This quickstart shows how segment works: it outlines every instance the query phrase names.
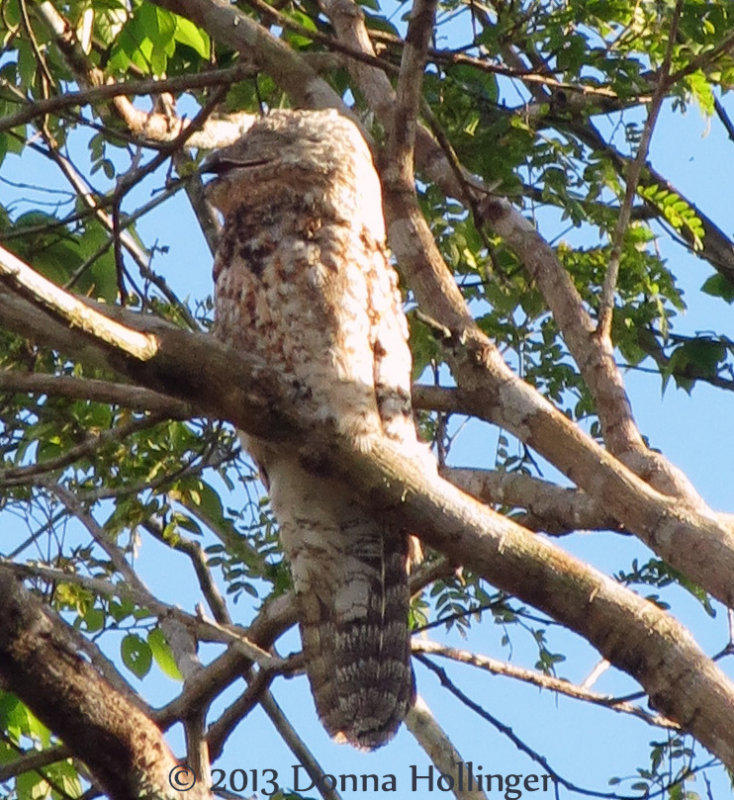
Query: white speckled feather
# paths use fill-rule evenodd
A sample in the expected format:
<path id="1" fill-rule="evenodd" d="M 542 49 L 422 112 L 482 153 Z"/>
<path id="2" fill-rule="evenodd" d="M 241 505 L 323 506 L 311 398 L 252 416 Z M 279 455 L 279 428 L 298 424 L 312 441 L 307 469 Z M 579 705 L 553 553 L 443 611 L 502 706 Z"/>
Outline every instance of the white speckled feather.
<path id="1" fill-rule="evenodd" d="M 316 423 L 331 420 L 360 447 L 366 436 L 389 436 L 415 455 L 426 451 L 417 441 L 410 406 L 411 358 L 395 272 L 387 261 L 379 182 L 367 147 L 355 125 L 334 111 L 275 112 L 254 125 L 240 142 L 213 155 L 209 167 L 220 174 L 209 192 L 226 219 L 214 266 L 216 335 L 230 345 L 259 353 L 286 378 L 305 417 Z M 366 509 L 345 483 L 311 472 L 298 462 L 294 447 L 247 435 L 242 442 L 267 475 L 272 505 L 279 524 L 282 544 L 291 566 L 298 602 L 306 668 L 320 718 L 331 735 L 365 749 L 380 746 L 396 732 L 413 696 L 408 624 L 407 533 L 387 528 L 374 509 Z"/>

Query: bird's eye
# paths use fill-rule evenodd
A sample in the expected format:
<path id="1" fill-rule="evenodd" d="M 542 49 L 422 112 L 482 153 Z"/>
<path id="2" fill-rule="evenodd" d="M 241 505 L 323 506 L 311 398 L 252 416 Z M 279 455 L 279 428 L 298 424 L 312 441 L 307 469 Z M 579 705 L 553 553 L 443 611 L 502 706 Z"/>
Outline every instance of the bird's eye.
<path id="1" fill-rule="evenodd" d="M 250 160 L 231 158 L 218 158 L 220 159 L 205 160 L 200 170 L 202 174 L 214 174 L 221 175 L 233 169 L 245 169 L 265 165 L 271 160 L 266 158 Z"/>

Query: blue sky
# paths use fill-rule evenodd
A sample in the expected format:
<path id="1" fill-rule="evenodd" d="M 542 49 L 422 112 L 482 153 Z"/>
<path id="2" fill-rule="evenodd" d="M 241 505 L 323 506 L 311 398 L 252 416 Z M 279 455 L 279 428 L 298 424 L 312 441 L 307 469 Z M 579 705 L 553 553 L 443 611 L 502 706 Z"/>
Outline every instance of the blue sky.
<path id="1" fill-rule="evenodd" d="M 624 777 L 647 762 L 648 741 L 664 739 L 664 732 L 628 718 L 459 665 L 449 670 L 458 685 L 546 758 L 557 771 L 576 784 L 599 791 L 615 790 L 605 785 L 610 776 Z M 699 491 L 714 508 L 733 512 L 731 491 L 734 462 L 734 419 L 728 394 L 700 385 L 690 396 L 671 384 L 663 395 L 659 377 L 630 370 L 625 379 L 641 431 L 692 479 Z M 715 120 L 710 126 L 693 105 L 684 116 L 665 108 L 652 141 L 651 161 L 655 168 L 692 199 L 729 235 L 733 230 L 730 199 L 734 176 L 731 143 Z M 425 772 L 429 761 L 404 728 L 390 746 L 368 756 L 330 742 L 315 717 L 305 677 L 275 681 L 274 694 L 328 772 L 393 773 L 398 779 L 399 796 L 447 796 L 443 793 L 410 795 L 409 789 L 410 764 Z M 200 300 L 211 292 L 211 257 L 182 194 L 141 222 L 139 229 L 145 242 L 168 246 L 169 252 L 157 255 L 154 264 L 181 296 Z M 542 773 L 505 737 L 471 715 L 437 685 L 436 677 L 417 665 L 418 687 L 464 757 L 494 773 Z M 685 292 L 688 311 L 680 322 L 680 331 L 710 330 L 733 336 L 731 307 L 698 291 L 712 270 L 696 257 L 661 239 L 661 248 Z M 231 738 L 222 769 L 277 769 L 288 784 L 294 759 L 261 711 L 256 709 Z M 164 598 L 191 611 L 198 598 L 188 589 L 194 583 L 187 561 L 145 538 L 137 564 L 147 584 Z M 559 544 L 604 570 L 646 555 L 648 550 L 634 539 L 608 534 L 583 534 L 562 539 Z M 708 653 L 721 649 L 727 642 L 727 615 L 720 609 L 713 621 L 684 590 L 671 589 L 675 612 Z M 536 656 L 527 638 L 513 632 L 511 653 L 502 643 L 503 628 L 489 623 L 473 630 L 466 642 L 454 631 L 446 638 L 450 643 L 531 667 Z M 582 681 L 598 660 L 597 654 L 577 637 L 554 626 L 549 632 L 551 648 L 569 655 L 557 672 L 573 681 Z M 497 433 L 489 425 L 470 427 L 458 440 L 452 456 L 454 463 L 478 464 L 492 461 Z M 30 155 L 21 159 L 9 157 L 2 167 L 1 178 L 45 187 L 64 186 L 43 160 Z M 155 671 L 142 683 L 145 696 L 162 705 L 180 687 Z M 634 682 L 611 669 L 593 688 L 623 694 L 635 690 Z M 713 798 L 728 797 L 727 780 L 721 770 L 711 777 Z M 231 610 L 236 621 L 246 622 L 252 614 L 245 600 Z M 29 192 L 0 184 L 5 203 Z M 283 653 L 300 647 L 293 631 L 278 645 Z M 128 210 L 149 199 L 150 184 L 137 192 Z M 73 156 L 81 165 L 88 159 L 84 144 L 75 143 Z M 12 521 L 6 533 L 16 542 L 22 533 Z M 180 732 L 174 731 L 170 740 L 181 753 Z M 557 231 L 540 227 L 545 238 L 553 239 Z M 690 787 L 705 796 L 705 786 L 699 781 Z M 343 797 L 365 798 L 371 794 L 344 792 Z M 734 677 L 730 662 L 721 666 Z M 734 102 L 724 101 L 734 115 Z"/>

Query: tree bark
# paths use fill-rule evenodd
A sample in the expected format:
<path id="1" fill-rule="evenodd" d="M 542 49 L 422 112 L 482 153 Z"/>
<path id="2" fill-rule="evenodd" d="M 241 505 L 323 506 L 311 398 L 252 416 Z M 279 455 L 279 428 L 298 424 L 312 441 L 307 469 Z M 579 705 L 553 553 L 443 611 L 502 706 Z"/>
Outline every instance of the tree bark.
<path id="1" fill-rule="evenodd" d="M 247 432 L 272 431 L 274 436 L 290 436 L 300 443 L 302 458 L 350 481 L 375 510 L 397 518 L 401 526 L 418 533 L 426 542 L 497 586 L 544 611 L 591 642 L 610 662 L 639 680 L 656 708 L 688 730 L 725 763 L 734 767 L 734 687 L 696 644 L 685 628 L 663 611 L 592 568 L 484 506 L 409 459 L 387 441 L 373 440 L 365 451 L 357 453 L 346 439 L 326 427 L 305 430 L 297 409 L 287 407 L 278 379 L 249 354 L 228 349 L 208 336 L 187 333 L 161 321 L 120 309 L 110 309 L 116 318 L 156 344 L 143 360 L 124 349 L 85 331 L 72 332 L 59 313 L 35 308 L 30 302 L 0 290 L 0 313 L 5 325 L 47 345 L 61 348 L 83 361 L 106 360 L 112 368 L 147 387 L 185 399 L 202 412 L 228 420 Z M 660 532 L 675 527 L 706 545 L 707 537 L 700 536 L 712 522 L 695 520 L 692 512 L 677 510 L 671 498 L 664 498 L 646 487 L 649 497 L 639 496 L 636 512 L 656 521 Z M 671 504 L 668 520 L 660 513 L 658 503 Z M 618 478 L 629 486 L 638 479 L 630 473 Z M 519 407 L 518 420 L 526 413 Z"/>
<path id="2" fill-rule="evenodd" d="M 117 690 L 82 656 L 68 626 L 45 610 L 38 599 L 23 587 L 10 570 L 0 566 L 0 677 L 7 688 L 17 695 L 49 729 L 62 739 L 74 755 L 87 765 L 100 789 L 113 800 L 205 800 L 211 795 L 203 786 L 194 786 L 189 792 L 177 791 L 172 787 L 179 763 L 167 745 L 160 730 L 134 701 Z"/>

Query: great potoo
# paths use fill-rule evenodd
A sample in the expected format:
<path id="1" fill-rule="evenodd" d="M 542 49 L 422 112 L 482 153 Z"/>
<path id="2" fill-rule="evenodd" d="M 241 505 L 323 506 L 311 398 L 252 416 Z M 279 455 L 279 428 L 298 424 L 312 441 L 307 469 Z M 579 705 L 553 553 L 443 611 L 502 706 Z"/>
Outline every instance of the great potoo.
<path id="1" fill-rule="evenodd" d="M 410 406 L 411 358 L 396 274 L 387 260 L 379 181 L 369 151 L 355 124 L 334 111 L 279 111 L 259 120 L 241 140 L 211 156 L 207 168 L 218 175 L 208 195 L 224 216 L 224 226 L 214 263 L 216 335 L 229 345 L 261 355 L 284 378 L 304 418 L 310 425 L 333 424 L 359 448 L 370 436 L 386 436 L 402 446 L 407 456 L 425 455 L 416 437 Z M 396 732 L 413 696 L 408 620 L 409 597 L 406 570 L 407 533 L 382 523 L 378 510 L 365 506 L 345 482 L 311 470 L 299 460 L 296 443 L 279 443 L 264 430 L 262 436 L 242 435 L 243 444 L 262 469 L 295 585 L 306 669 L 319 716 L 330 735 L 368 750 L 382 745 Z"/>

